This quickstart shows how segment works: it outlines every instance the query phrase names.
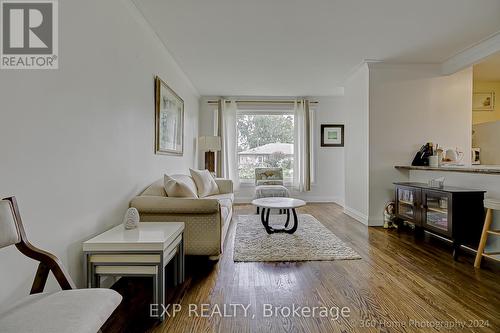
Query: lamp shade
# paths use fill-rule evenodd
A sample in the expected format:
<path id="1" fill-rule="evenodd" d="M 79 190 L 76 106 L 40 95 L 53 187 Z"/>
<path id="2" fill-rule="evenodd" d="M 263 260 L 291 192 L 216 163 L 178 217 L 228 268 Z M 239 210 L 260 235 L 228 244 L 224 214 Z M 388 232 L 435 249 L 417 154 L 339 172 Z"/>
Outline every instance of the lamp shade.
<path id="1" fill-rule="evenodd" d="M 198 139 L 198 146 L 200 151 L 217 151 L 221 150 L 221 142 L 220 137 L 216 136 L 200 136 Z"/>

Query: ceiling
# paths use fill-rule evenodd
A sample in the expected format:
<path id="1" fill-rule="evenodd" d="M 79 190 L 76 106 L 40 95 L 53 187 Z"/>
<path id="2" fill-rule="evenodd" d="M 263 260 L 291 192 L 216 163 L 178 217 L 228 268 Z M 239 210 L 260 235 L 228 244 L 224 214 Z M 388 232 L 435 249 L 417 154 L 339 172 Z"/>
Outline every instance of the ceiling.
<path id="1" fill-rule="evenodd" d="M 306 96 L 334 95 L 344 80 L 356 65 L 366 59 L 403 63 L 440 63 L 466 48 L 500 30 L 500 0 L 297 0 L 133 0 L 201 95 Z"/>
<path id="2" fill-rule="evenodd" d="M 487 58 L 479 64 L 473 66 L 473 72 L 474 80 L 483 81 L 500 81 L 500 53 L 497 53 Z"/>

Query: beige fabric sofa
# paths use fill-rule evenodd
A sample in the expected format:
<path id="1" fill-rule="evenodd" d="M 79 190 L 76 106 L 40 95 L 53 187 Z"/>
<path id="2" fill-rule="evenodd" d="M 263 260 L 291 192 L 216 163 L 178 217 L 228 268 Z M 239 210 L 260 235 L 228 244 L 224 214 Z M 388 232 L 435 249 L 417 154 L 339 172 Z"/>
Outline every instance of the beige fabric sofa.
<path id="1" fill-rule="evenodd" d="M 193 255 L 208 256 L 216 260 L 222 252 L 224 240 L 232 217 L 234 197 L 232 180 L 216 179 L 220 194 L 202 198 L 182 198 L 168 197 L 165 191 L 162 179 L 156 181 L 131 201 L 130 207 L 135 207 L 139 212 L 141 222 L 185 222 L 185 255 Z"/>

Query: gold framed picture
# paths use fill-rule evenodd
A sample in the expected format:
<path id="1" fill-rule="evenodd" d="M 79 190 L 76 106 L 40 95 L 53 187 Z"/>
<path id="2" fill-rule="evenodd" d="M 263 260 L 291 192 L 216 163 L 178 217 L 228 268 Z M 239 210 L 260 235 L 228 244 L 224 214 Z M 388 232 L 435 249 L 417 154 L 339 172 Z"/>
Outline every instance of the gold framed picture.
<path id="1" fill-rule="evenodd" d="M 162 80 L 157 75 L 155 78 L 155 154 L 183 155 L 184 115 L 184 100 L 178 95 Z"/>

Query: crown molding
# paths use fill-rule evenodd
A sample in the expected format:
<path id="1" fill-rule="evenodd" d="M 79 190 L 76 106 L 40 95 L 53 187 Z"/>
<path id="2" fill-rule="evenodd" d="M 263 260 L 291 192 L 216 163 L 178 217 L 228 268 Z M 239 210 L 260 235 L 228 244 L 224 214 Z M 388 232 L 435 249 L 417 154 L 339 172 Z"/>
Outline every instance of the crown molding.
<path id="1" fill-rule="evenodd" d="M 341 83 L 342 87 L 343 87 L 350 77 L 356 72 L 364 66 L 368 66 L 368 67 L 372 64 L 378 63 L 382 63 L 383 61 L 381 60 L 369 59 L 365 59 L 363 60 L 350 69 L 346 76 L 341 80 Z"/>
<path id="2" fill-rule="evenodd" d="M 435 70 L 439 71 L 441 68 L 441 64 L 437 63 L 407 63 L 387 62 L 372 62 L 374 63 L 369 63 L 367 64 L 369 69 L 415 69 L 417 68 L 429 70 Z"/>
<path id="3" fill-rule="evenodd" d="M 385 69 L 392 68 L 396 69 L 413 68 L 424 68 L 430 70 L 436 70 L 443 75 L 449 75 L 455 73 L 479 62 L 489 56 L 497 52 L 500 52 L 500 31 L 499 31 L 461 51 L 445 60 L 441 63 L 396 63 L 386 62 L 382 60 L 370 59 L 365 59 L 353 67 L 343 79 L 342 82 L 343 86 L 347 80 L 357 71 L 364 66 L 367 66 L 370 70 L 375 69 Z"/>
<path id="4" fill-rule="evenodd" d="M 441 65 L 441 71 L 443 75 L 449 75 L 475 64 L 487 57 L 495 53 L 500 51 L 500 31 L 499 31 L 463 50 L 444 61 Z"/>

